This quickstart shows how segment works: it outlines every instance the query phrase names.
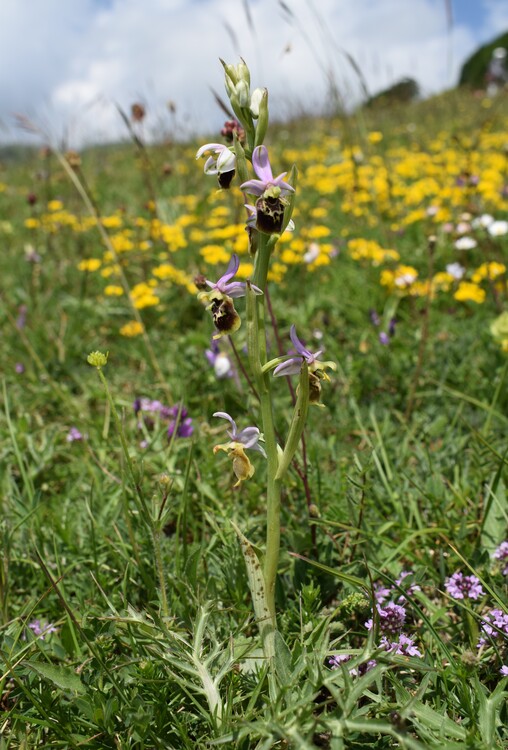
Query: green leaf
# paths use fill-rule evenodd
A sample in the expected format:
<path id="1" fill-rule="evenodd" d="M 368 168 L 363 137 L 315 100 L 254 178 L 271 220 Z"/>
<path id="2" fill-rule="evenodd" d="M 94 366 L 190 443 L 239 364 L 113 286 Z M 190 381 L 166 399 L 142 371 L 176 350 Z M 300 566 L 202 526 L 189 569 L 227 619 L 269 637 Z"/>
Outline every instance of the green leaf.
<path id="1" fill-rule="evenodd" d="M 505 537 L 506 528 L 508 516 L 508 504 L 504 482 L 500 478 L 495 489 L 492 485 L 489 489 L 489 496 L 487 499 L 485 512 L 481 532 L 481 542 L 480 546 L 491 554 Z"/>
<path id="2" fill-rule="evenodd" d="M 78 693 L 85 693 L 85 687 L 78 676 L 71 667 L 58 666 L 35 660 L 24 661 L 23 665 L 31 669 L 63 690 L 72 691 Z"/>
<path id="3" fill-rule="evenodd" d="M 275 669 L 278 677 L 282 685 L 286 686 L 290 684 L 292 672 L 291 653 L 285 641 L 280 633 L 277 630 L 274 635 L 275 643 Z"/>

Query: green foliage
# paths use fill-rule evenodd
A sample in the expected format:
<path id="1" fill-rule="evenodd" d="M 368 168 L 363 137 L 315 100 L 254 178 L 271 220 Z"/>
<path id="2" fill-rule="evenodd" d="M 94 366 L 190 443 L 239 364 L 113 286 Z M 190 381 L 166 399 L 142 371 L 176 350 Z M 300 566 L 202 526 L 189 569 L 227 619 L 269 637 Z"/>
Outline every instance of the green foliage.
<path id="1" fill-rule="evenodd" d="M 492 56 L 492 52 L 498 47 L 508 49 L 508 32 L 505 32 L 487 44 L 483 45 L 466 60 L 461 69 L 459 80 L 459 86 L 469 86 L 478 89 L 485 87 L 488 66 Z"/>
<path id="2" fill-rule="evenodd" d="M 148 339 L 119 333 L 131 313 L 126 295 L 105 296 L 102 276 L 77 269 L 81 260 L 100 257 L 100 234 L 61 225 L 53 231 L 31 230 L 25 221 L 44 213 L 48 200 L 59 199 L 74 216 L 86 217 L 84 206 L 55 157 L 29 152 L 21 163 L 3 160 L 1 298 L 3 387 L 0 417 L 0 652 L 1 748 L 308 748 L 454 748 L 502 749 L 507 743 L 506 680 L 499 672 L 506 659 L 506 643 L 498 637 L 477 648 L 486 612 L 505 608 L 507 585 L 501 561 L 492 558 L 507 532 L 506 356 L 489 331 L 506 298 L 491 284 L 484 304 L 460 303 L 452 296 L 419 296 L 398 296 L 379 285 L 379 267 L 352 259 L 340 232 L 347 228 L 397 250 L 425 273 L 428 218 L 392 233 L 390 215 L 369 226 L 370 213 L 353 219 L 333 192 L 327 220 L 337 251 L 330 264 L 310 270 L 305 263 L 291 265 L 270 299 L 283 346 L 293 321 L 313 351 L 322 347 L 339 368 L 323 386 L 325 408 L 310 406 L 303 452 L 297 423 L 282 502 L 282 555 L 276 592 L 280 631 L 275 638 L 276 680 L 270 679 L 260 646 L 248 581 L 257 578 L 256 556 L 263 544 L 265 467 L 261 456 L 254 457 L 256 475 L 236 491 L 228 457 L 212 452 L 225 433 L 211 415 L 220 409 L 236 414 L 239 426 L 255 423 L 258 402 L 242 376 L 244 328 L 239 330 L 235 353 L 224 345 L 237 371 L 236 378 L 218 380 L 204 357 L 212 330 L 195 298 L 178 284 L 162 288 L 160 305 L 140 310 Z M 486 127 L 483 109 L 455 93 L 446 98 L 407 106 L 404 122 L 389 110 L 365 113 L 366 120 L 292 123 L 273 135 L 274 147 L 307 154 L 327 133 L 368 154 L 370 146 L 363 132 L 383 130 L 379 168 L 392 164 L 393 151 L 435 141 L 445 130 L 461 139 Z M 82 173 L 103 216 L 129 215 L 150 223 L 150 195 L 143 170 L 129 146 L 88 150 L 82 156 Z M 194 195 L 196 223 L 204 226 L 210 217 L 210 188 L 193 162 L 194 147 L 149 147 L 159 206 L 168 223 L 178 220 L 177 198 Z M 381 587 L 406 608 L 406 626 L 422 656 L 397 654 L 381 647 L 373 600 Z M 134 400 L 143 397 L 188 410 L 194 425 L 193 437 L 168 437 L 168 423 L 162 414 L 133 413 Z M 150 281 L 150 262 L 166 250 L 156 237 L 149 248 L 118 256 L 129 286 Z M 310 213 L 324 205 L 305 169 L 299 169 L 297 233 L 319 223 Z M 485 594 L 476 600 L 452 598 L 444 583 L 456 570 L 479 578 Z M 176 267 L 192 275 L 205 267 L 199 239 L 192 239 L 181 255 L 170 253 Z M 291 425 L 290 395 L 283 378 L 276 380 L 277 432 L 287 435 Z M 368 313 L 375 308 L 385 326 L 397 316 L 396 335 L 384 346 Z M 485 252 L 502 258 L 506 246 L 490 239 L 467 257 L 474 266 L 483 262 Z M 452 261 L 452 241 L 440 233 L 434 263 Z M 487 211 L 482 198 L 465 191 L 461 210 Z M 107 366 L 99 372 L 86 361 L 93 351 L 109 352 Z M 35 263 L 24 259 L 24 244 L 32 244 L 42 259 Z M 24 197 L 35 188 L 40 206 L 30 208 Z M 264 591 L 259 583 L 258 619 L 263 617 Z M 168 158 L 175 167 L 169 176 L 159 177 Z M 27 305 L 25 325 L 17 323 L 21 305 Z M 279 354 L 272 330 L 268 339 L 274 357 Z M 42 163 L 50 169 L 34 184 Z M 68 440 L 72 426 L 82 438 Z M 242 549 L 235 527 L 245 532 Z"/>

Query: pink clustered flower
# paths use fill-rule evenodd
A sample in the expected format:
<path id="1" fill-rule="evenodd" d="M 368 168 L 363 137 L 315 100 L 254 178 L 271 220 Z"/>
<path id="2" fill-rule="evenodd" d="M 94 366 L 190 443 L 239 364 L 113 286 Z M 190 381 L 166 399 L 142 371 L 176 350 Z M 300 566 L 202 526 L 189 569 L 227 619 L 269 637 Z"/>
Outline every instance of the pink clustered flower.
<path id="1" fill-rule="evenodd" d="M 500 544 L 493 554 L 493 558 L 498 560 L 505 566 L 502 570 L 502 575 L 508 575 L 508 540 L 505 540 Z"/>
<path id="2" fill-rule="evenodd" d="M 79 430 L 79 429 L 73 426 L 74 427 L 71 427 L 66 437 L 66 441 L 70 443 L 74 442 L 78 442 L 83 440 L 83 435 Z"/>
<path id="3" fill-rule="evenodd" d="M 508 640 L 508 614 L 499 609 L 493 609 L 482 616 L 481 627 L 481 634 L 478 643 L 478 647 L 485 645 L 489 642 L 496 641 L 496 642 Z"/>
<path id="4" fill-rule="evenodd" d="M 186 408 L 180 405 L 167 406 L 158 400 L 154 400 L 142 397 L 135 400 L 133 405 L 133 409 L 138 419 L 138 428 L 141 429 L 144 427 L 148 430 L 152 430 L 155 425 L 155 420 L 158 415 L 160 419 L 168 422 L 167 432 L 168 438 L 172 438 L 176 431 L 176 437 L 186 438 L 192 436 L 194 430 L 192 418 L 188 416 L 188 412 Z M 142 443 L 142 447 L 147 447 L 147 442 L 145 439 Z"/>
<path id="5" fill-rule="evenodd" d="M 406 619 L 406 612 L 405 608 L 390 601 L 385 607 L 381 607 L 378 603 L 377 609 L 379 620 L 379 625 L 380 629 L 383 633 L 396 634 L 401 631 Z M 374 625 L 374 621 L 371 617 L 365 624 L 365 626 L 370 632 Z"/>
<path id="6" fill-rule="evenodd" d="M 49 634 L 58 631 L 54 624 L 36 619 L 28 624 L 28 628 L 32 631 L 34 635 L 42 640 L 45 640 L 45 636 Z"/>
<path id="7" fill-rule="evenodd" d="M 473 575 L 464 575 L 462 572 L 458 571 L 445 580 L 445 587 L 448 594 L 453 598 L 459 600 L 467 599 L 476 600 L 485 594 L 478 578 Z"/>
<path id="8" fill-rule="evenodd" d="M 406 623 L 406 609 L 402 604 L 415 591 L 421 589 L 416 583 L 406 580 L 413 574 L 408 571 L 402 571 L 399 578 L 395 580 L 396 587 L 387 587 L 381 582 L 374 584 L 374 594 L 381 638 L 379 642 L 379 648 L 395 655 L 411 657 L 422 657 L 422 653 L 415 644 L 414 638 L 402 632 L 402 629 Z M 331 669 L 337 669 L 353 657 L 348 654 L 339 654 L 329 657 L 328 664 Z M 377 665 L 377 660 L 370 660 L 348 671 L 352 675 L 363 674 Z M 367 630 L 371 631 L 375 625 L 375 619 L 371 618 L 364 623 Z M 392 601 L 384 602 L 391 597 L 394 597 L 398 593 L 397 602 Z M 404 593 L 400 594 L 400 588 L 405 589 Z"/>

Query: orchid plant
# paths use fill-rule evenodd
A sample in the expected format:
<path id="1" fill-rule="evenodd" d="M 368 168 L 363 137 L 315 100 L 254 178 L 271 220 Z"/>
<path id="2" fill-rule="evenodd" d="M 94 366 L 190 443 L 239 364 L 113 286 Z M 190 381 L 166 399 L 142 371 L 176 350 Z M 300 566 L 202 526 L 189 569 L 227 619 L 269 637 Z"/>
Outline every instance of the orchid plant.
<path id="1" fill-rule="evenodd" d="M 237 126 L 227 129 L 233 140 L 232 146 L 210 143 L 198 149 L 196 159 L 211 151 L 215 154 L 206 160 L 204 173 L 217 175 L 220 187 L 229 188 L 237 172 L 241 181 L 240 188 L 246 196 L 246 228 L 249 234 L 249 246 L 254 265 L 253 278 L 245 283 L 232 281 L 240 265 L 237 256 L 233 255 L 225 272 L 216 283 L 203 278 L 199 279 L 199 298 L 211 313 L 216 330 L 214 338 L 235 334 L 241 326 L 241 319 L 232 300 L 246 297 L 247 350 L 252 382 L 259 397 L 260 427 L 251 426 L 238 429 L 233 417 L 222 411 L 213 415 L 229 421 L 228 442 L 215 446 L 214 452 L 225 451 L 232 460 L 237 488 L 254 475 L 254 467 L 245 451 L 254 450 L 266 457 L 267 467 L 266 494 L 266 544 L 261 559 L 248 539 L 237 529 L 247 567 L 248 578 L 265 657 L 274 665 L 277 624 L 275 601 L 275 589 L 280 550 L 280 516 L 282 484 L 300 443 L 310 403 L 320 404 L 321 381 L 329 379 L 326 370 L 336 368 L 334 363 L 320 361 L 321 350 L 313 354 L 297 336 L 295 326 L 291 326 L 290 337 L 294 351 L 270 361 L 267 356 L 266 303 L 267 280 L 271 257 L 282 233 L 295 228 L 291 218 L 296 192 L 296 168 L 274 176 L 267 148 L 263 143 L 268 123 L 268 95 L 266 89 L 257 89 L 250 94 L 250 73 L 244 61 L 235 66 L 224 63 L 226 91 L 238 121 Z M 272 397 L 272 377 L 299 375 L 293 414 L 283 445 L 278 443 L 274 423 L 274 405 Z M 249 174 L 249 161 L 255 174 L 253 179 Z"/>

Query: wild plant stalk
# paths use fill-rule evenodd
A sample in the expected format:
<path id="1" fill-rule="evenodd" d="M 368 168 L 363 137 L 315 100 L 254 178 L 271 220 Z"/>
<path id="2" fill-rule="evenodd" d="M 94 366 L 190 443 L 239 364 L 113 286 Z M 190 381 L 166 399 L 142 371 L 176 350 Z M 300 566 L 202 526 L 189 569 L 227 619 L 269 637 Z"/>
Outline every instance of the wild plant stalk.
<path id="1" fill-rule="evenodd" d="M 130 285 L 119 259 L 118 254 L 105 229 L 98 210 L 81 180 L 64 155 L 55 150 L 56 157 L 78 192 L 91 216 L 95 219 L 99 234 L 104 245 L 113 258 L 118 271 L 121 285 L 129 301 L 132 313 L 137 323 L 141 326 L 142 336 L 146 349 L 149 361 L 161 385 L 164 389 L 169 401 L 173 400 L 171 392 L 166 379 L 165 379 L 138 309 L 134 305 L 130 291 Z"/>
<path id="2" fill-rule="evenodd" d="M 100 352 L 93 352 L 88 357 L 88 363 L 96 368 L 107 398 L 119 437 L 124 457 L 133 489 L 133 495 L 140 519 L 147 525 L 151 536 L 159 585 L 159 590 L 161 602 L 162 617 L 169 618 L 169 611 L 166 584 L 166 577 L 163 558 L 161 540 L 165 517 L 162 506 L 156 515 L 150 511 L 140 485 L 129 450 L 122 423 L 119 416 L 106 378 L 102 370 L 107 363 L 107 356 Z"/>
<path id="3" fill-rule="evenodd" d="M 232 417 L 222 411 L 215 415 L 229 420 L 232 428 L 229 432 L 230 442 L 217 446 L 214 450 L 225 450 L 232 459 L 238 486 L 253 475 L 254 470 L 245 452 L 248 448 L 260 450 L 267 458 L 266 499 L 266 540 L 263 559 L 259 560 L 252 545 L 236 526 L 245 559 L 255 614 L 260 631 L 265 657 L 274 666 L 277 625 L 275 591 L 280 552 L 281 491 L 284 479 L 302 438 L 309 402 L 319 402 L 320 380 L 327 377 L 323 371 L 335 364 L 321 362 L 300 342 L 292 325 L 291 338 L 297 356 L 282 355 L 268 361 L 267 353 L 267 322 L 271 317 L 267 288 L 270 261 L 281 234 L 290 226 L 295 194 L 296 168 L 284 182 L 285 172 L 274 178 L 266 149 L 263 143 L 268 123 L 268 95 L 266 89 L 256 89 L 251 95 L 249 70 L 243 61 L 236 66 L 224 64 L 226 90 L 233 110 L 239 121 L 227 123 L 234 146 L 207 144 L 198 150 L 197 157 L 210 150 L 218 156 L 209 158 L 205 165 L 205 173 L 217 174 L 220 187 L 228 188 L 236 171 L 242 181 L 241 188 L 246 194 L 256 198 L 255 206 L 246 204 L 250 215 L 248 226 L 251 253 L 254 257 L 254 271 L 252 280 L 245 283 L 231 281 L 238 269 L 238 258 L 233 256 L 227 271 L 215 284 L 207 280 L 201 286 L 200 299 L 209 305 L 217 331 L 215 337 L 233 334 L 240 327 L 240 319 L 234 307 L 233 298 L 246 296 L 247 344 L 250 373 L 246 381 L 253 384 L 258 397 L 262 435 L 256 426 L 238 430 Z M 299 385 L 293 403 L 293 413 L 284 445 L 278 443 L 271 383 L 272 375 L 289 375 L 299 374 Z M 248 160 L 252 165 L 257 179 L 249 179 Z"/>
<path id="4" fill-rule="evenodd" d="M 425 300 L 425 306 L 424 308 L 416 366 L 411 383 L 405 413 L 405 418 L 406 422 L 410 419 L 415 403 L 417 390 L 425 362 L 425 358 L 429 336 L 430 311 L 432 299 L 432 281 L 434 265 L 434 254 L 436 243 L 435 235 L 428 238 L 428 271 L 427 275 L 429 282 L 429 286 Z"/>

